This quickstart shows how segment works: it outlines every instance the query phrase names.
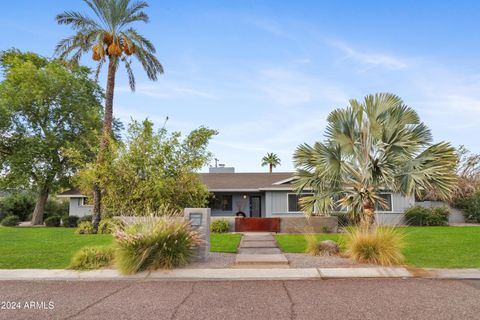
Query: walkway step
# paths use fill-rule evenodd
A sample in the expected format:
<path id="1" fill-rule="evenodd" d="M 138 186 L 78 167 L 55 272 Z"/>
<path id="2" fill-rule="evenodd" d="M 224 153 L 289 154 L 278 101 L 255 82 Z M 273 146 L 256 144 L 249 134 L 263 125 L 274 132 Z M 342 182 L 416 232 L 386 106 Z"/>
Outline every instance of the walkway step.
<path id="1" fill-rule="evenodd" d="M 256 235 L 250 235 L 248 236 L 244 236 L 242 237 L 242 241 L 275 241 L 274 237 L 270 235 L 254 236 Z"/>
<path id="2" fill-rule="evenodd" d="M 234 269 L 288 269 L 291 267 L 287 264 L 253 264 L 249 265 L 245 264 L 239 264 L 231 266 Z"/>
<path id="3" fill-rule="evenodd" d="M 267 264 L 272 265 L 288 265 L 288 261 L 286 257 L 282 254 L 237 254 L 236 259 L 236 265 L 263 265 Z"/>
<path id="4" fill-rule="evenodd" d="M 240 244 L 240 248 L 277 248 L 276 242 L 274 241 L 246 241 L 245 243 L 243 240 Z"/>
<path id="5" fill-rule="evenodd" d="M 239 248 L 238 253 L 241 254 L 281 254 L 281 250 L 278 248 Z"/>

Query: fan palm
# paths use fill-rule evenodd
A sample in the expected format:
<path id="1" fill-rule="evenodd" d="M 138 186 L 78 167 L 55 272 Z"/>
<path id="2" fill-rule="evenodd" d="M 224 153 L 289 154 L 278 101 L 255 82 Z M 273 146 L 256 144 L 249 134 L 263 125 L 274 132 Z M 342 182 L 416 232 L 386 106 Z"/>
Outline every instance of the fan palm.
<path id="1" fill-rule="evenodd" d="M 267 153 L 267 155 L 262 158 L 262 166 L 269 166 L 269 172 L 272 173 L 274 167 L 275 168 L 282 163 L 281 162 L 281 161 L 275 153 Z"/>
<path id="2" fill-rule="evenodd" d="M 411 108 L 405 105 L 399 97 L 386 93 L 365 96 L 363 103 L 352 99 L 349 107 L 335 110 L 328 116 L 325 142 L 317 142 L 312 146 L 305 144 L 299 146 L 294 153 L 294 162 L 297 169 L 294 183 L 298 191 L 309 190 L 313 191 L 313 196 L 302 197 L 301 203 L 305 212 L 310 215 L 316 210 L 321 213 L 327 213 L 338 207 L 349 210 L 358 216 L 364 226 L 369 227 L 375 222 L 375 206 L 386 207 L 386 203 L 379 195 L 380 191 L 388 190 L 401 193 L 406 196 L 419 195 L 428 190 L 434 190 L 443 198 L 448 198 L 456 183 L 455 168 L 457 161 L 455 150 L 450 144 L 444 142 L 433 144 L 430 130 L 421 122 L 417 113 Z"/>
<path id="3" fill-rule="evenodd" d="M 123 64 L 128 75 L 131 90 L 135 91 L 135 78 L 131 66 L 132 58 L 136 58 L 141 64 L 149 79 L 155 81 L 158 75 L 163 73 L 163 67 L 154 55 L 156 51 L 154 45 L 146 38 L 140 34 L 131 25 L 136 22 L 148 22 L 150 17 L 142 10 L 149 6 L 145 1 L 115 0 L 83 0 L 94 14 L 90 16 L 79 12 L 69 11 L 57 15 L 56 19 L 59 24 L 70 25 L 75 30 L 75 34 L 60 41 L 56 48 L 56 55 L 63 60 L 67 60 L 77 63 L 84 54 L 91 52 L 93 60 L 97 62 L 97 77 L 103 65 L 108 62 L 108 66 L 103 129 L 100 143 L 99 162 L 107 147 L 112 134 L 113 108 L 113 103 L 116 74 L 120 64 Z M 100 216 L 100 192 L 97 185 L 94 189 L 94 222 L 98 223 Z"/>

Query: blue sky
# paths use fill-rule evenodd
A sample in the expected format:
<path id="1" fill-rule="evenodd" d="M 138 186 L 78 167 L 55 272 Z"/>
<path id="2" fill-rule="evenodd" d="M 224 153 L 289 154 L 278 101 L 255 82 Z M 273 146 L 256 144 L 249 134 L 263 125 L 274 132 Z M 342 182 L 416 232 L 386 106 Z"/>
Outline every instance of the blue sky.
<path id="1" fill-rule="evenodd" d="M 119 74 L 114 105 L 115 116 L 126 122 L 132 117 L 138 119 L 149 118 L 159 125 L 169 116 L 168 129 L 187 132 L 201 125 L 217 129 L 220 133 L 212 142 L 210 149 L 220 161 L 241 171 L 263 171 L 259 161 L 268 152 L 276 152 L 283 162 L 277 171 L 293 170 L 291 155 L 300 143 L 322 140 L 326 117 L 332 109 L 347 105 L 349 98 L 361 99 L 366 94 L 378 92 L 392 92 L 402 97 L 406 103 L 418 111 L 422 119 L 432 130 L 436 141 L 446 140 L 455 145 L 463 144 L 472 151 L 480 153 L 480 1 L 401 1 L 152 1 L 148 13 L 152 21 L 146 25 L 138 25 L 138 29 L 156 44 L 159 58 L 166 71 L 158 82 L 149 82 L 136 62 L 137 91 L 131 94 L 123 71 Z M 15 47 L 51 56 L 58 40 L 72 33 L 68 27 L 56 25 L 54 16 L 64 10 L 89 11 L 81 1 L 25 1 L 3 3 L 0 24 L 1 49 Z M 86 57 L 84 63 L 91 63 Z"/>

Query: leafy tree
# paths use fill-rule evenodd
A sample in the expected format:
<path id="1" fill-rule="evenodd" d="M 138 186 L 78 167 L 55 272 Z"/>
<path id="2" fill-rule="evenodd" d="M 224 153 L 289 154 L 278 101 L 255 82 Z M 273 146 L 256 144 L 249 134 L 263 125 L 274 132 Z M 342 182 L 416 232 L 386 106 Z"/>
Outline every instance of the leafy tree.
<path id="1" fill-rule="evenodd" d="M 162 212 L 164 207 L 179 209 L 187 207 L 200 207 L 205 205 L 208 195 L 207 189 L 201 182 L 196 172 L 206 165 L 211 157 L 206 148 L 211 137 L 217 134 L 216 131 L 203 127 L 196 129 L 183 139 L 179 132 L 168 133 L 164 127 L 155 133 L 153 123 L 146 119 L 141 123 L 133 120 L 129 126 L 127 138 L 125 144 L 110 142 L 103 166 L 93 164 L 81 173 L 79 181 L 82 189 L 88 192 L 92 180 L 99 176 L 100 186 L 105 190 L 102 200 L 105 213 L 112 215 L 124 214 L 133 215 L 145 215 Z"/>
<path id="2" fill-rule="evenodd" d="M 359 215 L 363 225 L 368 227 L 374 223 L 374 205 L 386 206 L 385 201 L 378 195 L 381 190 L 390 190 L 407 196 L 413 194 L 420 195 L 426 190 L 435 190 L 437 194 L 443 198 L 448 198 L 455 187 L 456 181 L 455 171 L 457 156 L 453 147 L 444 142 L 433 144 L 430 130 L 421 122 L 417 113 L 411 108 L 405 105 L 399 97 L 386 93 L 365 96 L 363 103 L 352 99 L 349 107 L 335 110 L 328 116 L 325 142 L 316 142 L 313 147 L 307 144 L 300 145 L 294 153 L 294 160 L 297 170 L 295 183 L 299 192 L 306 189 L 313 190 L 314 196 L 302 197 L 302 204 L 306 212 L 311 214 L 316 209 L 321 212 L 328 212 L 337 206 L 350 209 L 355 214 Z"/>
<path id="3" fill-rule="evenodd" d="M 66 185 L 78 169 L 77 163 L 89 161 L 94 155 L 89 148 L 98 137 L 101 126 L 102 109 L 101 104 L 102 93 L 95 81 L 91 79 L 89 70 L 78 66 L 68 68 L 58 61 L 45 59 L 33 53 L 23 53 L 17 50 L 10 50 L 0 53 L 0 66 L 4 79 L 0 84 L 0 162 L 1 182 L 5 187 L 24 189 L 33 189 L 37 195 L 32 224 L 42 224 L 44 211 L 49 194 Z"/>
<path id="4" fill-rule="evenodd" d="M 267 153 L 267 155 L 262 158 L 262 167 L 268 165 L 269 167 L 269 171 L 271 174 L 273 170 L 272 169 L 277 167 L 277 166 L 281 164 L 281 161 L 275 153 Z"/>
<path id="5" fill-rule="evenodd" d="M 61 40 L 56 47 L 56 54 L 62 59 L 69 59 L 78 62 L 82 55 L 91 52 L 93 61 L 98 61 L 97 76 L 104 63 L 108 62 L 108 69 L 105 104 L 105 111 L 102 137 L 100 143 L 100 150 L 97 161 L 101 163 L 112 134 L 113 103 L 116 73 L 121 62 L 125 67 L 131 89 L 135 91 L 135 79 L 131 66 L 132 62 L 131 57 L 135 58 L 140 62 L 150 80 L 157 80 L 157 75 L 163 73 L 163 67 L 154 55 L 156 51 L 154 45 L 137 31 L 132 25 L 137 22 L 147 23 L 149 19 L 148 15 L 142 10 L 149 6 L 145 1 L 115 0 L 84 0 L 85 4 L 92 10 L 93 17 L 78 12 L 70 11 L 57 15 L 56 19 L 58 23 L 70 25 L 76 32 L 73 36 Z M 101 191 L 94 180 L 94 226 L 98 225 L 101 212 Z"/>

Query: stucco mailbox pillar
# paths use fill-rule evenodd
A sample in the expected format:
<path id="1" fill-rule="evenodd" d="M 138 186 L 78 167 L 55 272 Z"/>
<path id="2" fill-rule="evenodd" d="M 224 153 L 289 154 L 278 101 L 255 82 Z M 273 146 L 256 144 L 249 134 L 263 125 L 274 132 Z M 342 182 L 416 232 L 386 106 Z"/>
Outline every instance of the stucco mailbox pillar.
<path id="1" fill-rule="evenodd" d="M 189 221 L 191 226 L 196 229 L 200 234 L 202 238 L 203 242 L 198 248 L 194 259 L 198 261 L 204 261 L 208 260 L 210 252 L 210 222 L 211 208 L 185 208 L 184 212 L 184 216 L 187 221 Z"/>

